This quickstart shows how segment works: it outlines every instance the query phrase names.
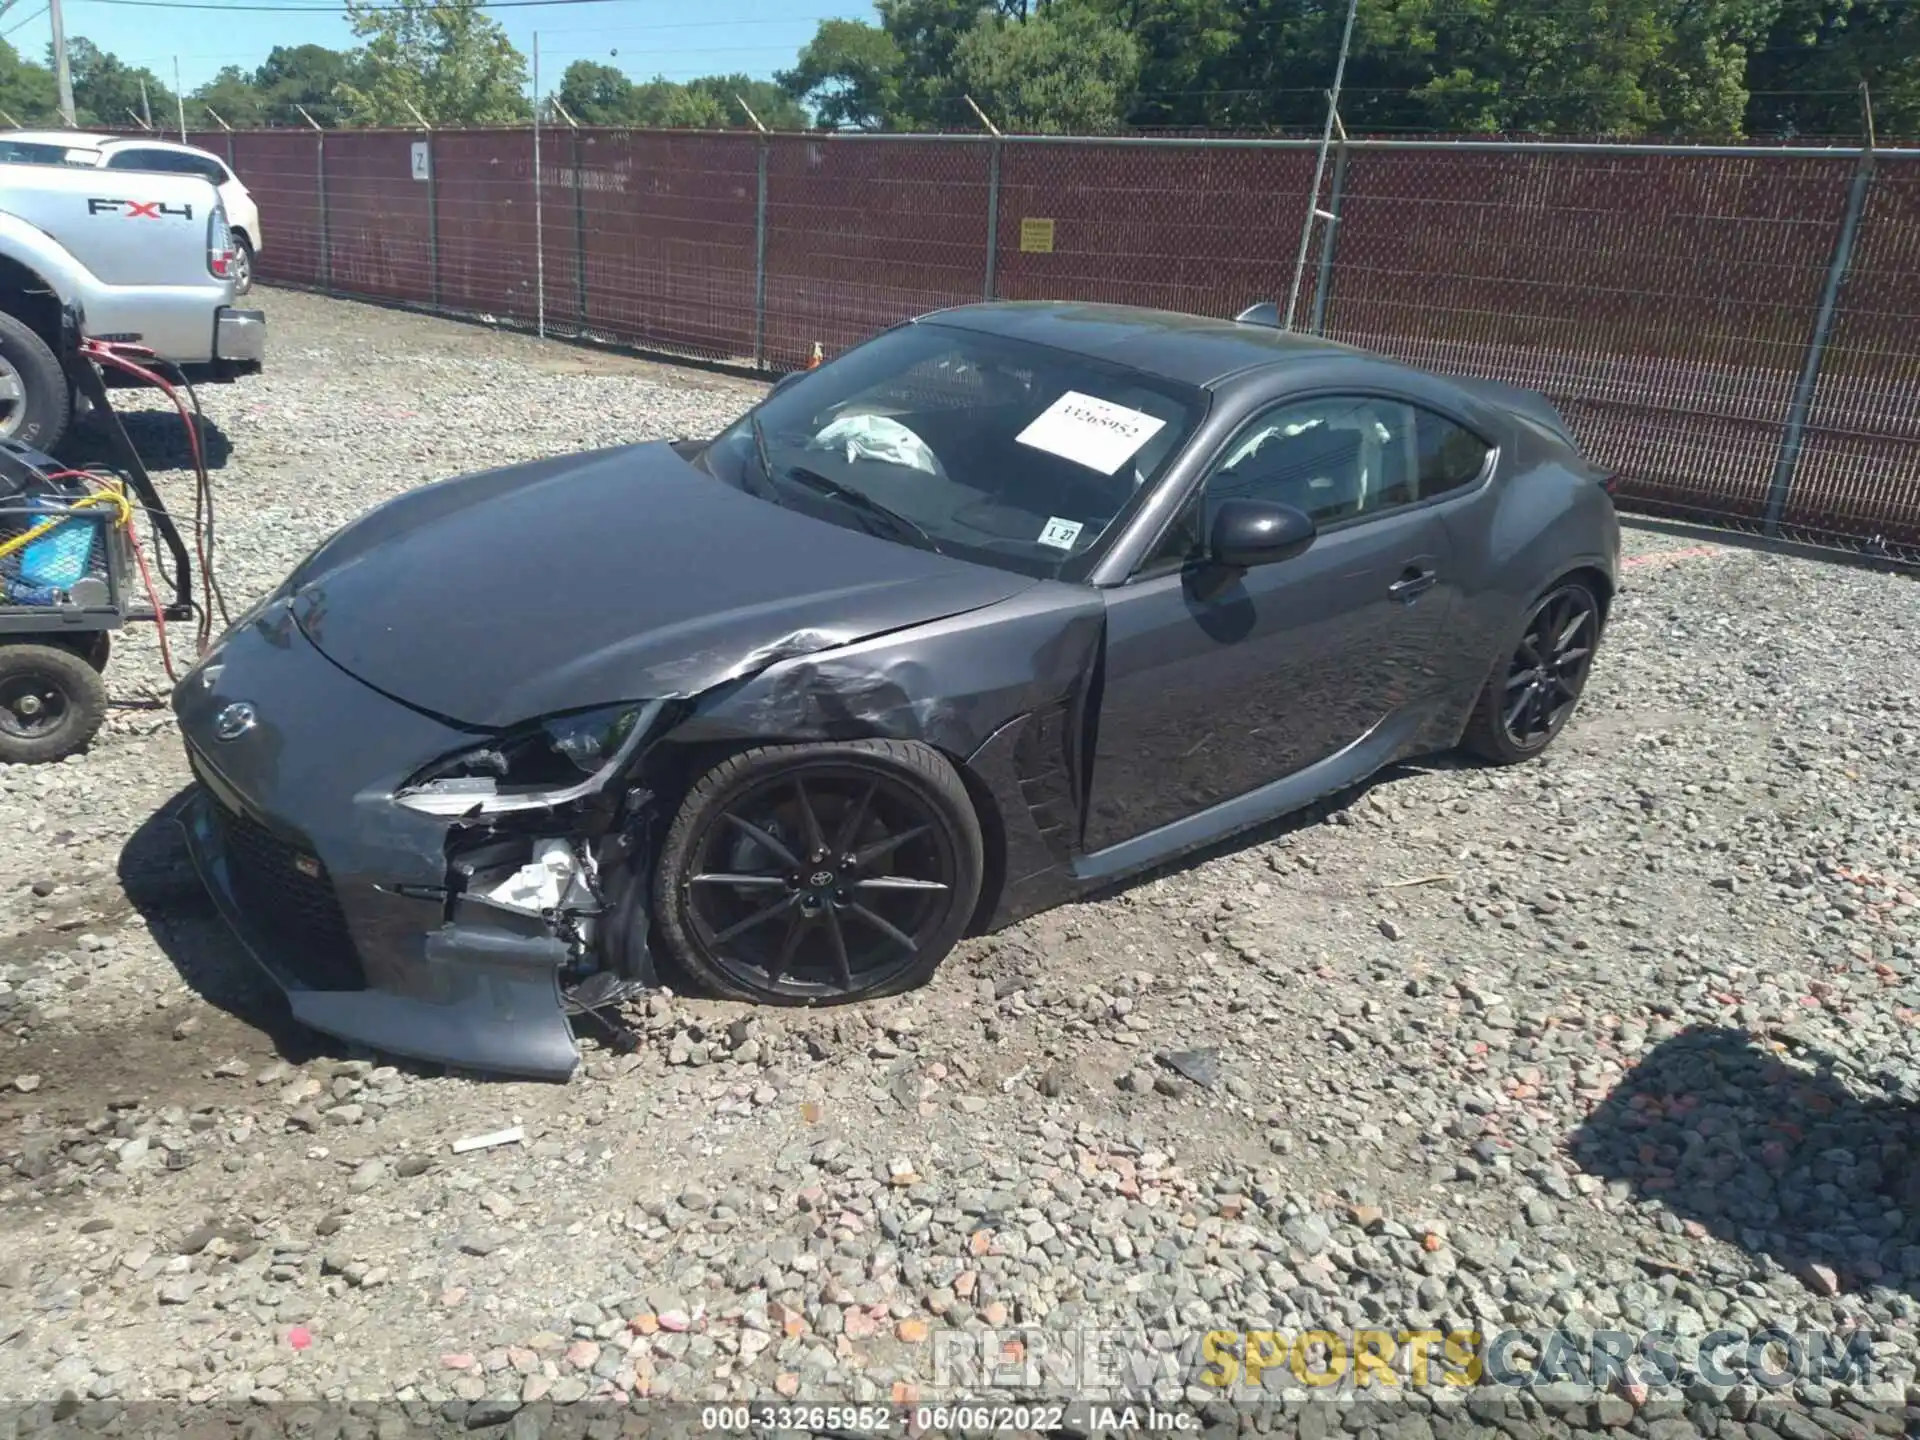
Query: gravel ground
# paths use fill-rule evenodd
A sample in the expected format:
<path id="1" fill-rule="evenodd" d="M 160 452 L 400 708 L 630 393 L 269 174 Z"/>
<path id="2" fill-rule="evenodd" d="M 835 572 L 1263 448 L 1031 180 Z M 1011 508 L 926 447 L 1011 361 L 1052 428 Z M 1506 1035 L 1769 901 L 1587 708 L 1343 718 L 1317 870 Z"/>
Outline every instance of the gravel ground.
<path id="1" fill-rule="evenodd" d="M 1910 1425 L 1920 1256 L 1920 588 L 1902 578 L 1632 530 L 1626 585 L 1582 712 L 1546 762 L 1500 773 L 1445 761 L 1411 767 L 1195 864 L 963 946 L 925 991 L 859 1009 L 803 1015 L 659 993 L 635 1008 L 636 1053 L 596 1051 L 572 1086 L 488 1082 L 356 1053 L 290 1029 L 202 899 L 159 809 L 187 782 L 150 633 L 129 635 L 108 673 L 118 706 L 91 753 L 56 767 L 0 772 L 0 1395 L 89 1413 L 143 1399 L 276 1415 L 273 1401 L 395 1401 L 417 1419 L 532 1432 L 597 1400 L 865 1401 L 1091 1394 L 1088 1381 L 965 1371 L 966 1337 L 1025 1329 L 1028 1361 L 1114 1330 L 1159 1400 L 1215 1422 L 1406 1437 L 1622 1429 L 1655 1437 L 1897 1434 Z M 712 430 L 760 387 L 348 303 L 270 292 L 271 370 L 203 397 L 219 429 L 220 573 L 230 605 L 264 591 L 324 532 L 414 481 L 571 448 Z M 1286 1408 L 1229 1410 L 1198 1378 L 1205 1331 L 1672 1331 L 1683 1360 L 1707 1331 L 1768 1327 L 1851 1336 L 1874 1382 L 1712 1387 L 1423 1391 L 1379 1408 L 1325 1404 L 1283 1364 L 1264 1377 Z M 455 1155 L 449 1141 L 513 1126 L 520 1141 Z"/>

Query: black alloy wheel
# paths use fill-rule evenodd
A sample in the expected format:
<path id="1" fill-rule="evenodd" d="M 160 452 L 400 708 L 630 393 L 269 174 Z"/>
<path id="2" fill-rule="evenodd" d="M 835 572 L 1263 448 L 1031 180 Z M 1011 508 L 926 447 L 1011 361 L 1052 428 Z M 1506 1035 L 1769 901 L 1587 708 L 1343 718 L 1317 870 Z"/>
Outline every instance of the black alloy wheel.
<path id="1" fill-rule="evenodd" d="M 770 748 L 731 758 L 701 778 L 681 807 L 661 856 L 660 922 L 673 948 L 688 969 L 723 995 L 787 1004 L 832 1003 L 896 992 L 924 981 L 961 935 L 977 902 L 982 870 L 979 828 L 963 785 L 944 758 L 925 746 L 888 740 Z"/>
<path id="2" fill-rule="evenodd" d="M 1533 606 L 1512 653 L 1489 681 L 1467 730 L 1466 747 L 1487 759 L 1509 764 L 1543 752 L 1566 724 L 1582 694 L 1598 644 L 1602 619 L 1600 604 L 1588 585 L 1572 580 L 1553 589 Z"/>

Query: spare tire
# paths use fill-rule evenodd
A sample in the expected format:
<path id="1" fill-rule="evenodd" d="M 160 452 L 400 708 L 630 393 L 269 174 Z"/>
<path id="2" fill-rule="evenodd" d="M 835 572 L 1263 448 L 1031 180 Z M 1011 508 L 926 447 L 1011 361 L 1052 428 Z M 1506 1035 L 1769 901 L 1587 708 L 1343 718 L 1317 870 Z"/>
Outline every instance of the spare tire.
<path id="1" fill-rule="evenodd" d="M 72 396 L 67 377 L 51 349 L 35 331 L 13 315 L 0 311 L 0 437 L 16 440 L 43 452 L 51 452 L 67 432 L 72 412 Z"/>

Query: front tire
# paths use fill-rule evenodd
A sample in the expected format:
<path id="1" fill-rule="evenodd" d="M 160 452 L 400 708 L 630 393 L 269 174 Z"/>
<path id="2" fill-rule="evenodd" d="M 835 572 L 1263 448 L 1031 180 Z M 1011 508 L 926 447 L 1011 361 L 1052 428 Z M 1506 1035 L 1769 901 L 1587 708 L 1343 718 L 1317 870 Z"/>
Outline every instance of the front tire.
<path id="1" fill-rule="evenodd" d="M 90 742 L 105 719 L 109 699 L 101 675 L 83 656 L 61 647 L 31 644 L 0 644 L 0 764 L 52 763 L 80 750 Z"/>
<path id="2" fill-rule="evenodd" d="M 13 315 L 0 311 L 0 437 L 16 440 L 42 452 L 51 452 L 67 432 L 72 414 L 72 395 L 67 377 L 55 355 L 38 333 Z"/>
<path id="3" fill-rule="evenodd" d="M 860 741 L 755 748 L 721 762 L 697 779 L 674 817 L 655 867 L 656 911 L 663 940 L 692 977 L 723 997 L 785 1005 L 834 1004 L 897 993 L 924 984 L 964 933 L 979 897 L 984 866 L 980 823 L 958 773 L 940 753 L 918 742 Z"/>
<path id="4" fill-rule="evenodd" d="M 1590 586 L 1570 579 L 1557 585 L 1531 607 L 1516 643 L 1506 659 L 1495 668 L 1479 698 L 1462 741 L 1463 749 L 1495 764 L 1513 764 L 1534 758 L 1549 747 L 1573 714 L 1587 680 L 1600 635 L 1603 610 Z"/>

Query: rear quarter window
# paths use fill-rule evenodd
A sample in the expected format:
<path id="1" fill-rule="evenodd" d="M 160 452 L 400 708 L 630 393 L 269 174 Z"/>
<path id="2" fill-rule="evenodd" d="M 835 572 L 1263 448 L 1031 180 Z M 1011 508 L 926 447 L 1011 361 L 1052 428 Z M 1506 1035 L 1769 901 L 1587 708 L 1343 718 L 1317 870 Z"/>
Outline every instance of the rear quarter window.
<path id="1" fill-rule="evenodd" d="M 1422 499 L 1472 485 L 1483 472 L 1492 448 L 1478 436 L 1452 421 L 1431 411 L 1415 409 L 1416 462 L 1418 477 L 1417 493 Z"/>

